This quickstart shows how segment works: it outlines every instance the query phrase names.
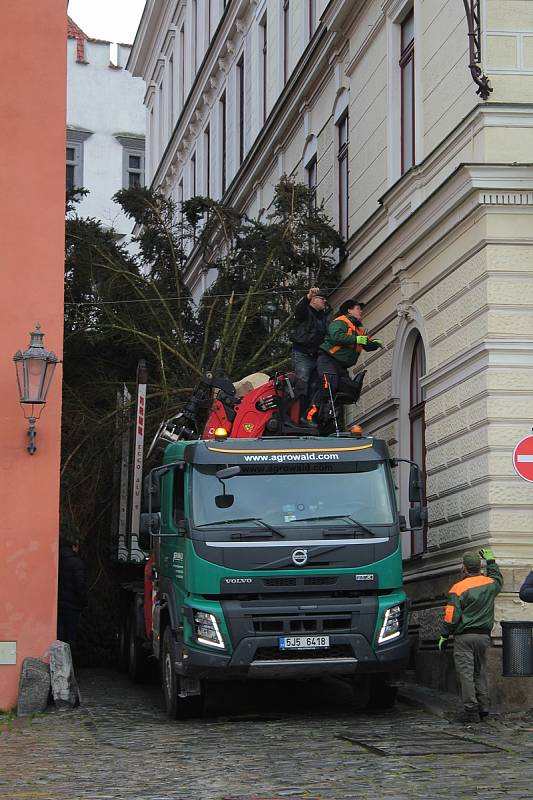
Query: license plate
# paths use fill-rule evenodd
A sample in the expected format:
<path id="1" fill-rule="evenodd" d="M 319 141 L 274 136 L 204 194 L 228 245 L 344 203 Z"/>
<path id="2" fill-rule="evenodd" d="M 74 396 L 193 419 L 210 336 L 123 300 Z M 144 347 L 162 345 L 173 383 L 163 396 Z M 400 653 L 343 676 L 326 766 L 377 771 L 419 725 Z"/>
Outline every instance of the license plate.
<path id="1" fill-rule="evenodd" d="M 281 637 L 279 640 L 279 646 L 281 650 L 290 649 L 295 649 L 300 650 L 326 648 L 330 647 L 329 636 L 290 636 L 288 637 Z"/>

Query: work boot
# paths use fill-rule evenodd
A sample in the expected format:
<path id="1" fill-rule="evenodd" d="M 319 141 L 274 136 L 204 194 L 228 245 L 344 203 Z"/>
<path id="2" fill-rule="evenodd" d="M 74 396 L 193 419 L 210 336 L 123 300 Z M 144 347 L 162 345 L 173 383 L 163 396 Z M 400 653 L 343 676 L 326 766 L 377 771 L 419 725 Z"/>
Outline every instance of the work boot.
<path id="1" fill-rule="evenodd" d="M 480 723 L 480 713 L 476 710 L 465 710 L 457 716 L 457 721 L 464 724 L 475 724 Z"/>

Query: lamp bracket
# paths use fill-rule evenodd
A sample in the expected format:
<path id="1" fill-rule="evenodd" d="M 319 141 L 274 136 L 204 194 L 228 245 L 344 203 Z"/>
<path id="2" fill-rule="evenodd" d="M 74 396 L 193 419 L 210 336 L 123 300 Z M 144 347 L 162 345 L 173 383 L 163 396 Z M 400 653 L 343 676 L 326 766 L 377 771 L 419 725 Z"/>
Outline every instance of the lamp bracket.
<path id="1" fill-rule="evenodd" d="M 484 100 L 488 99 L 493 89 L 490 85 L 489 79 L 483 72 L 481 68 L 481 34 L 480 11 L 480 0 L 463 0 L 467 19 L 469 43 L 469 67 L 473 80 L 478 87 L 476 93 Z"/>

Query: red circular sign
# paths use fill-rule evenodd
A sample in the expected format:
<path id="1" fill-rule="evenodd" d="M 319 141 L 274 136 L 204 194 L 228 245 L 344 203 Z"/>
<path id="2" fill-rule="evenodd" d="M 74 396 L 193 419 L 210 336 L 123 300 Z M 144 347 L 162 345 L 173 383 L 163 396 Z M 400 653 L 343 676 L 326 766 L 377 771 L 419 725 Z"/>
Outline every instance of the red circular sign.
<path id="1" fill-rule="evenodd" d="M 515 448 L 513 455 L 513 465 L 518 475 L 527 481 L 533 482 L 533 435 L 529 435 L 520 441 Z"/>

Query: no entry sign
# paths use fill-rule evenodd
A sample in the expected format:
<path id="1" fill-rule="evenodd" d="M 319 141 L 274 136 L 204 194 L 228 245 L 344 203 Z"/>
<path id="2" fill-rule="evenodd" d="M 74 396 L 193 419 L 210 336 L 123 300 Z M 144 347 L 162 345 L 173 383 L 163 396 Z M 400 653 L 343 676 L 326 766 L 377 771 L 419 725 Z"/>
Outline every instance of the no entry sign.
<path id="1" fill-rule="evenodd" d="M 513 455 L 513 464 L 518 475 L 527 481 L 533 482 L 533 435 L 529 435 L 520 441 L 515 448 Z"/>

